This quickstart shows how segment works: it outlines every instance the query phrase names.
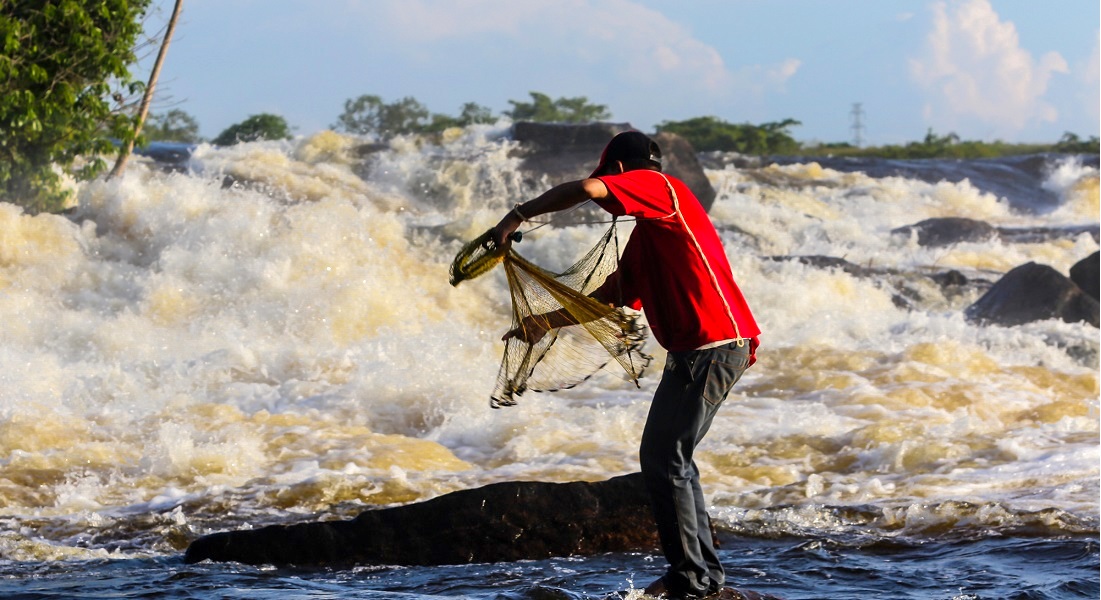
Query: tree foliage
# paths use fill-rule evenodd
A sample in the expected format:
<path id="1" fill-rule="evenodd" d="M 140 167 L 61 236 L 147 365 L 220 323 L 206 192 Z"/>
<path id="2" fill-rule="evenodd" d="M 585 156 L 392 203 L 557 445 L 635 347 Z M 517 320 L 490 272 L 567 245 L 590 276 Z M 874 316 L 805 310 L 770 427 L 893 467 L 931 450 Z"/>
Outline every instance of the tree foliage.
<path id="1" fill-rule="evenodd" d="M 433 114 L 422 104 L 410 96 L 391 103 L 384 102 L 378 95 L 362 95 L 355 99 L 350 99 L 345 102 L 345 109 L 332 128 L 354 134 L 373 135 L 384 141 L 398 135 L 439 132 L 450 127 L 461 127 L 478 123 L 488 123 L 494 120 L 491 110 L 475 103 L 464 104 L 458 117 L 441 114 Z"/>
<path id="2" fill-rule="evenodd" d="M 732 124 L 712 116 L 694 118 L 682 121 L 663 121 L 656 130 L 678 134 L 690 142 L 697 151 L 717 151 L 736 152 L 749 155 L 769 155 L 794 153 L 801 145 L 789 134 L 788 128 L 802 124 L 792 119 L 758 125 L 744 124 Z"/>
<path id="3" fill-rule="evenodd" d="M 291 131 L 285 119 L 281 116 L 268 113 L 261 113 L 255 115 L 251 115 L 242 122 L 232 125 L 224 130 L 211 142 L 216 145 L 228 146 L 243 142 L 251 142 L 261 140 L 278 140 L 291 138 Z"/>
<path id="4" fill-rule="evenodd" d="M 461 107 L 460 114 L 457 118 L 441 114 L 433 114 L 431 122 L 427 129 L 430 132 L 439 132 L 452 127 L 464 127 L 474 124 L 485 124 L 492 123 L 496 120 L 492 112 L 489 108 L 470 102 L 472 103 L 466 103 Z"/>
<path id="5" fill-rule="evenodd" d="M 514 108 L 503 113 L 516 121 L 581 123 L 605 120 L 611 118 L 611 114 L 605 105 L 592 104 L 584 97 L 567 98 L 563 96 L 553 101 L 548 95 L 534 91 L 529 93 L 533 102 L 508 101 Z"/>
<path id="6" fill-rule="evenodd" d="M 1097 154 L 1101 153 L 1101 141 L 1098 136 L 1091 136 L 1087 139 L 1083 140 L 1076 134 L 1069 132 L 1065 132 L 1061 139 L 1054 145 L 1053 149 L 1055 152 L 1068 153 L 1082 153 Z"/>
<path id="7" fill-rule="evenodd" d="M 374 134 L 385 140 L 397 135 L 424 131 L 430 122 L 430 114 L 427 108 L 411 96 L 392 103 L 386 103 L 377 95 L 362 95 L 354 100 L 350 99 L 345 102 L 345 109 L 334 126 L 335 129 L 357 134 Z"/>
<path id="8" fill-rule="evenodd" d="M 357 98 L 346 100 L 343 112 L 332 126 L 335 130 L 364 135 L 371 135 L 385 141 L 398 135 L 438 133 L 450 127 L 463 127 L 474 124 L 493 123 L 496 118 L 490 108 L 471 102 L 463 104 L 458 116 L 430 112 L 424 105 L 411 97 L 388 103 L 376 95 L 362 95 Z M 590 104 L 585 97 L 552 99 L 547 95 L 531 91 L 533 101 L 528 103 L 509 100 L 514 109 L 501 113 L 515 120 L 576 123 L 595 121 L 611 118 L 606 106 Z"/>
<path id="9" fill-rule="evenodd" d="M 144 124 L 141 135 L 148 141 L 159 141 L 193 143 L 197 143 L 202 141 L 199 131 L 199 125 L 196 119 L 188 113 L 179 109 L 174 109 L 165 113 L 151 115 Z"/>
<path id="10" fill-rule="evenodd" d="M 941 158 L 964 159 L 989 158 L 1049 152 L 1068 152 L 1072 150 L 1060 149 L 1060 144 L 1019 144 L 996 141 L 963 140 L 959 135 L 953 132 L 942 135 L 928 129 L 923 139 L 902 144 L 858 148 L 850 145 L 831 144 L 805 148 L 799 153 L 808 156 L 818 156 L 823 155 L 857 157 L 868 157 L 894 159 L 928 159 Z M 1064 142 L 1069 139 L 1064 135 Z"/>
<path id="11" fill-rule="evenodd" d="M 111 138 L 127 140 L 133 136 L 134 120 L 119 108 L 124 94 L 135 94 L 143 85 L 130 77 L 129 66 L 136 60 L 134 49 L 149 0 L 44 0 L 34 1 L 7 0 L 0 3 L 0 111 L 0 199 L 16 202 L 33 212 L 59 210 L 66 200 L 55 166 L 68 169 L 81 155 L 90 159 L 76 174 L 78 178 L 92 178 L 108 166 L 98 155 L 114 152 Z"/>

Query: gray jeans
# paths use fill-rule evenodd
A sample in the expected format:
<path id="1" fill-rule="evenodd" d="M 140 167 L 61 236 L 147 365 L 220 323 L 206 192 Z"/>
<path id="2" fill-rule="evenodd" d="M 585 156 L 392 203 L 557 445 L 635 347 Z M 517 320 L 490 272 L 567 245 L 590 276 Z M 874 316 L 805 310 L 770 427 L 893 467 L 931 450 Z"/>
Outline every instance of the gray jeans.
<path id="1" fill-rule="evenodd" d="M 699 480 L 699 472 L 693 459 L 694 449 L 707 432 L 718 409 L 749 364 L 749 340 L 743 340 L 740 348 L 736 342 L 710 349 L 669 353 L 666 366 L 651 406 L 641 441 L 640 454 L 641 469 L 648 489 L 660 539 L 669 567 L 663 578 L 666 588 L 675 595 L 701 595 L 724 584 L 725 576 L 712 541 L 710 522 Z"/>

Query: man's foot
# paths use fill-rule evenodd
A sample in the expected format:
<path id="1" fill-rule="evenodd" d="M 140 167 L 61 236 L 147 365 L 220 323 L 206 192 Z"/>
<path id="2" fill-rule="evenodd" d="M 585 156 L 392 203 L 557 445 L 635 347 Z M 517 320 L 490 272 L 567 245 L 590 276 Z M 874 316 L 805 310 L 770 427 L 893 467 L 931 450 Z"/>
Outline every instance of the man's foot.
<path id="1" fill-rule="evenodd" d="M 672 600 L 701 600 L 706 597 L 709 599 L 710 595 L 701 595 L 678 593 L 671 592 L 666 586 L 663 578 L 659 578 L 644 589 L 644 594 L 654 598 Z"/>
<path id="2" fill-rule="evenodd" d="M 755 592 L 748 590 L 739 590 L 727 587 L 720 588 L 716 587 L 709 590 L 705 600 L 782 600 L 775 596 Z"/>
<path id="3" fill-rule="evenodd" d="M 658 578 L 644 589 L 644 594 L 653 598 L 674 600 L 683 600 L 687 598 L 685 595 L 678 595 L 669 591 L 664 582 L 664 578 Z"/>
<path id="4" fill-rule="evenodd" d="M 644 588 L 644 594 L 656 598 L 667 598 L 668 591 L 665 586 L 663 578 L 659 578 Z"/>

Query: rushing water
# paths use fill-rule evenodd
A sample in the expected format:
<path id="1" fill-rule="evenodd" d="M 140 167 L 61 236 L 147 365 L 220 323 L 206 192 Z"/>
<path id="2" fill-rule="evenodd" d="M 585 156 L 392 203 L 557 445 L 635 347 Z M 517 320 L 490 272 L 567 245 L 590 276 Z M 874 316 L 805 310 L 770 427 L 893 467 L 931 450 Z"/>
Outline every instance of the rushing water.
<path id="1" fill-rule="evenodd" d="M 663 569 L 660 557 L 639 554 L 426 568 L 373 567 L 342 571 L 300 571 L 213 564 L 184 566 L 179 554 L 198 535 L 226 529 L 353 515 L 369 507 L 401 504 L 502 480 L 597 480 L 637 470 L 636 446 L 656 376 L 634 389 L 612 371 L 568 392 L 524 395 L 518 407 L 494 411 L 487 407 L 508 320 L 507 288 L 499 271 L 452 289 L 446 268 L 462 242 L 484 231 L 513 204 L 549 185 L 520 178 L 504 126 L 458 132 L 437 145 L 403 140 L 362 160 L 353 140 L 327 132 L 292 142 L 197 148 L 185 173 L 166 173 L 138 162 L 119 180 L 79 184 L 79 204 L 71 214 L 27 216 L 10 203 L 0 206 L 0 597 L 388 598 L 392 597 L 573 598 L 631 597 Z M 1046 199 L 1033 207 L 995 193 L 965 163 L 939 162 L 944 179 L 800 163 L 736 169 L 709 162 L 708 175 L 719 194 L 710 213 L 726 243 L 733 269 L 764 331 L 758 360 L 724 406 L 697 455 L 734 584 L 793 598 L 1097 598 L 1099 514 L 1098 329 L 1048 320 L 1012 328 L 974 326 L 962 314 L 983 287 L 941 288 L 924 275 L 950 269 L 986 282 L 1030 260 L 1064 271 L 1099 248 L 1090 233 L 1031 243 L 993 240 L 930 248 L 890 230 L 934 216 L 965 216 L 1003 227 L 1092 225 L 1099 217 L 1097 168 L 1064 157 L 1050 161 L 1034 183 Z M 518 250 L 551 269 L 567 265 L 597 240 L 604 223 L 532 230 Z M 885 274 L 864 278 L 776 257 L 835 256 Z"/>

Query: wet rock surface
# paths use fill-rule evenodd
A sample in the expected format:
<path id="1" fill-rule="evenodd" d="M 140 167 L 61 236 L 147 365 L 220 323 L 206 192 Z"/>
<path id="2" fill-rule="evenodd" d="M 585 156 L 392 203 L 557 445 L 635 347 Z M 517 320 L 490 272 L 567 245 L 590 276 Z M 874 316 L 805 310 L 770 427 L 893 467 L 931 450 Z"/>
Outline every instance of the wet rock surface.
<path id="1" fill-rule="evenodd" d="M 543 482 L 504 482 L 456 492 L 410 505 L 366 511 L 351 520 L 306 523 L 218 533 L 196 539 L 186 551 L 185 562 L 193 563 L 205 560 L 278 565 L 315 566 L 345 566 L 359 564 L 434 565 L 525 560 L 561 556 L 588 555 L 617 551 L 652 551 L 658 547 L 657 536 L 641 474 L 636 473 L 598 482 L 547 483 Z"/>

